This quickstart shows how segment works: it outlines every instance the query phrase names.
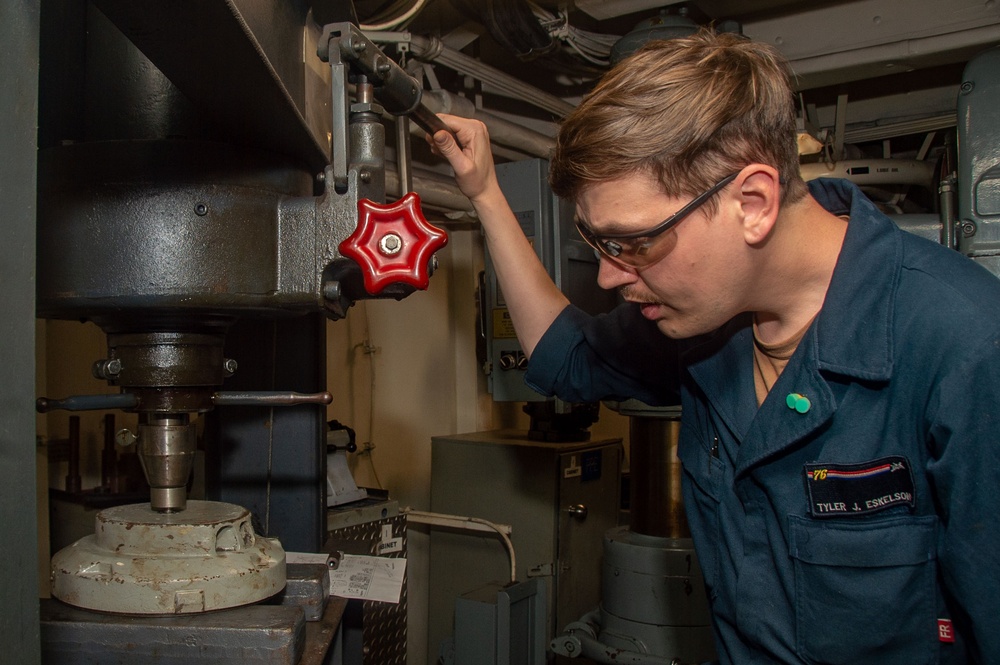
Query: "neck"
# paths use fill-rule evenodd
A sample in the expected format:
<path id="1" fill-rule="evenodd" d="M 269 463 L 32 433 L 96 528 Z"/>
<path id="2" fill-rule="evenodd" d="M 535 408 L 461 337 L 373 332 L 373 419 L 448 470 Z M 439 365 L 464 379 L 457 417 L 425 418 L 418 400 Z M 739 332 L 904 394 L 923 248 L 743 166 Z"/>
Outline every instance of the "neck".
<path id="1" fill-rule="evenodd" d="M 810 196 L 806 196 L 803 200 L 783 209 L 766 241 L 757 248 L 757 278 L 754 284 L 754 293 L 760 295 L 750 308 L 754 313 L 761 342 L 778 343 L 797 333 L 813 319 L 822 307 L 848 227 L 846 221 L 829 213 Z"/>

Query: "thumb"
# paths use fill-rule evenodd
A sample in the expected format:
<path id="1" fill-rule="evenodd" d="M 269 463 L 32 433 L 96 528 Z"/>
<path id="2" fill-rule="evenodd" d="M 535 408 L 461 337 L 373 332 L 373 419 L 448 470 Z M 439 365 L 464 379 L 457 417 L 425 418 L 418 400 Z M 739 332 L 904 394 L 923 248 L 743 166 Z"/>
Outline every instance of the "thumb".
<path id="1" fill-rule="evenodd" d="M 433 135 L 433 140 L 438 149 L 444 154 L 450 154 L 453 150 L 455 146 L 455 143 L 449 132 L 444 130 L 440 130 Z"/>

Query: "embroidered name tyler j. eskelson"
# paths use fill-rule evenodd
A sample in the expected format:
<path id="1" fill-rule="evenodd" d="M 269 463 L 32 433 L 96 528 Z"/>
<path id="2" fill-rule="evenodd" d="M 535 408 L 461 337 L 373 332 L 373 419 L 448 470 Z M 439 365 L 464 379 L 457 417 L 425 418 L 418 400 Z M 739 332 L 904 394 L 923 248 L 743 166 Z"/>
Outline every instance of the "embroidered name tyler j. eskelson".
<path id="1" fill-rule="evenodd" d="M 806 464 L 804 469 L 810 504 L 810 511 L 813 517 L 834 517 L 866 514 L 901 505 L 908 506 L 911 510 L 915 504 L 913 479 L 908 460 L 900 455 L 865 462 L 849 464 L 819 462 Z"/>

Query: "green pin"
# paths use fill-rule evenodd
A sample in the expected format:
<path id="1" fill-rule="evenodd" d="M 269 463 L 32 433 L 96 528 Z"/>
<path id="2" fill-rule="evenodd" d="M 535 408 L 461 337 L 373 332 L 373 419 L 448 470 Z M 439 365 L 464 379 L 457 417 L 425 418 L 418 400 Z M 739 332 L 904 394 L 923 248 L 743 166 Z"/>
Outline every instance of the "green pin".
<path id="1" fill-rule="evenodd" d="M 794 410 L 799 413 L 803 414 L 809 411 L 811 407 L 811 403 L 809 399 L 802 395 L 797 393 L 789 393 L 786 398 L 786 404 L 788 408 Z"/>

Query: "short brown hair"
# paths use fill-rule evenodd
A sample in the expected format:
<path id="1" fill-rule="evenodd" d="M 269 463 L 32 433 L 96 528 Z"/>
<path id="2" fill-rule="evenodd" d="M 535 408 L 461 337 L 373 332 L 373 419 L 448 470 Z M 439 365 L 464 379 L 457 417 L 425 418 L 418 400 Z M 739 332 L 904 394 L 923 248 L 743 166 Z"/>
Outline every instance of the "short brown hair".
<path id="1" fill-rule="evenodd" d="M 750 163 L 764 163 L 777 169 L 783 182 L 782 195 L 784 203 L 802 198 L 806 190 L 799 174 L 794 96 L 788 62 L 772 47 L 732 34 L 718 34 L 706 29 L 691 37 L 650 42 L 609 71 L 561 125 L 548 177 L 556 195 L 573 199 L 589 184 L 646 172 L 657 178 L 668 196 L 694 195 Z"/>

